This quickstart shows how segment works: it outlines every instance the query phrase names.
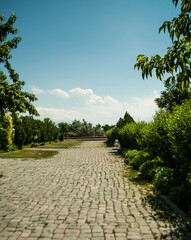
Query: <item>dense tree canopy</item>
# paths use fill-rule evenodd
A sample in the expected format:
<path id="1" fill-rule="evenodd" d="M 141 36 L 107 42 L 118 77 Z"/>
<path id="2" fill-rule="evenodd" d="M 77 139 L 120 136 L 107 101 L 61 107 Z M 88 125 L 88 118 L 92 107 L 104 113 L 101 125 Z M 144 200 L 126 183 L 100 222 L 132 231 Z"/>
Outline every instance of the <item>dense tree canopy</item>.
<path id="1" fill-rule="evenodd" d="M 181 0 L 181 12 L 176 19 L 175 17 L 170 21 L 165 21 L 161 27 L 160 26 L 159 32 L 167 30 L 169 34 L 172 41 L 172 46 L 167 49 L 167 53 L 162 57 L 157 54 L 153 56 L 149 59 L 149 58 L 142 54 L 137 57 L 137 62 L 134 67 L 142 70 L 142 78 L 147 78 L 152 75 L 152 74 L 155 69 L 156 77 L 162 81 L 166 73 L 169 77 L 166 79 L 167 83 L 172 83 L 180 90 L 184 89 L 184 88 L 189 86 L 191 77 L 191 58 L 190 60 L 191 50 L 191 0 Z M 176 7 L 179 1 L 180 0 L 172 0 Z"/>
<path id="2" fill-rule="evenodd" d="M 18 29 L 14 28 L 13 25 L 17 19 L 16 14 L 12 14 L 8 20 L 8 21 L 4 23 L 5 19 L 1 14 L 0 17 L 0 65 L 1 63 L 0 70 L 0 117 L 3 117 L 6 112 L 8 112 L 14 115 L 18 113 L 23 113 L 28 111 L 29 113 L 34 115 L 38 115 L 38 113 L 34 107 L 31 103 L 37 100 L 34 94 L 31 94 L 22 90 L 25 83 L 24 81 L 19 80 L 19 76 L 12 67 L 10 61 L 12 57 L 11 53 L 10 53 L 12 49 L 16 49 L 18 44 L 21 40 L 21 37 L 17 36 L 11 39 L 10 34 L 14 35 L 18 33 Z M 9 81 L 6 75 L 3 71 L 3 68 L 7 70 L 9 75 Z"/>
<path id="3" fill-rule="evenodd" d="M 189 100 L 191 99 L 191 89 L 190 87 L 186 87 L 181 91 L 177 90 L 177 89 L 174 85 L 167 82 L 165 82 L 165 86 L 166 90 L 161 92 L 161 96 L 160 97 L 155 99 L 156 104 L 157 104 L 160 109 L 172 110 L 172 108 L 176 105 L 181 105 L 186 99 Z"/>

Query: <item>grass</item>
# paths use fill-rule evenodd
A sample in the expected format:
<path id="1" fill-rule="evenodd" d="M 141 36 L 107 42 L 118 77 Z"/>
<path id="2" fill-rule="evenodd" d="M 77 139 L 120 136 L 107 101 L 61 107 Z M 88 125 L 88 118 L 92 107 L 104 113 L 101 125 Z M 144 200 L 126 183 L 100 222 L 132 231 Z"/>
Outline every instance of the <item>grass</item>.
<path id="1" fill-rule="evenodd" d="M 0 153 L 0 158 L 22 158 L 24 159 L 31 158 L 36 160 L 44 158 L 50 158 L 59 152 L 55 151 L 48 151 L 34 150 L 30 150 L 22 149 L 24 150 L 20 150 L 8 152 Z"/>
<path id="2" fill-rule="evenodd" d="M 59 142 L 54 142 L 42 144 L 37 144 L 33 147 L 38 148 L 39 148 L 39 150 L 30 150 L 26 148 L 31 148 L 31 144 L 23 147 L 25 148 L 25 149 L 6 152 L 0 152 L 0 158 L 19 158 L 26 159 L 31 158 L 36 160 L 46 158 L 50 158 L 59 152 L 57 152 L 56 149 L 66 149 L 74 147 L 80 144 L 82 142 L 80 141 L 61 141 L 63 142 L 57 141 Z M 49 151 L 44 150 L 44 148 L 50 148 L 55 149 L 55 150 Z M 40 149 L 43 149 L 43 151 L 41 150 Z"/>
<path id="3" fill-rule="evenodd" d="M 82 142 L 80 141 L 61 141 L 63 142 L 57 141 L 59 142 L 53 142 L 49 143 L 49 142 L 42 145 L 43 144 L 35 144 L 35 146 L 33 147 L 38 148 L 62 148 L 66 149 L 74 147 L 80 144 Z M 29 148 L 31 147 L 31 143 L 30 145 L 25 146 L 25 148 Z"/>

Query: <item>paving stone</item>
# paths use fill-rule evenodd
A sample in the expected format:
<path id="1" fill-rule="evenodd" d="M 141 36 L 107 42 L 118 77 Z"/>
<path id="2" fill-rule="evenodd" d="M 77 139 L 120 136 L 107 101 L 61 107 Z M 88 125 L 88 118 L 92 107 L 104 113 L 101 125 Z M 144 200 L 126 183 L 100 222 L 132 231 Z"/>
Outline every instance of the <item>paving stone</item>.
<path id="1" fill-rule="evenodd" d="M 84 142 L 76 148 L 60 150 L 58 154 L 49 159 L 37 160 L 29 160 L 23 161 L 19 159 L 0 159 L 0 169 L 4 173 L 0 180 L 0 239 L 5 240 L 37 240 L 41 239 L 50 240 L 126 240 L 160 239 L 191 239 L 188 231 L 185 236 L 179 234 L 180 225 L 173 228 L 167 223 L 156 221 L 154 217 L 155 214 L 148 204 L 143 207 L 141 199 L 147 194 L 143 187 L 134 185 L 125 178 L 126 167 L 123 160 L 119 155 L 115 154 L 116 150 L 104 147 L 103 142 Z M 176 234 L 172 235 L 173 230 Z"/>

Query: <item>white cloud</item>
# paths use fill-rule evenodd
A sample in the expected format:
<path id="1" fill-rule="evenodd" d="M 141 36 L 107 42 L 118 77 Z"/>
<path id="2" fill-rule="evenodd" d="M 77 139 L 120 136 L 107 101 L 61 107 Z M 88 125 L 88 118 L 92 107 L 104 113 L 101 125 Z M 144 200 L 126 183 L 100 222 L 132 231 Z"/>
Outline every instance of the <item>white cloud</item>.
<path id="1" fill-rule="evenodd" d="M 47 92 L 51 94 L 56 95 L 58 97 L 66 99 L 69 98 L 69 94 L 65 91 L 60 89 L 54 89 L 52 90 L 48 90 Z"/>
<path id="2" fill-rule="evenodd" d="M 142 97 L 143 98 L 138 97 L 134 97 L 130 103 L 128 103 L 127 110 L 132 116 L 135 120 L 141 120 L 148 121 L 152 120 L 152 117 L 158 109 L 158 108 L 155 102 L 154 101 L 155 98 L 160 96 L 160 94 L 156 91 L 154 91 L 152 96 Z"/>
<path id="3" fill-rule="evenodd" d="M 36 94 L 41 94 L 45 93 L 45 90 L 40 89 L 35 87 L 31 87 L 33 93 Z"/>
<path id="4" fill-rule="evenodd" d="M 155 97 L 159 97 L 159 93 L 155 90 L 150 96 L 140 97 L 134 97 L 131 101 L 125 102 L 121 102 L 114 98 L 110 96 L 106 96 L 102 97 L 95 94 L 92 89 L 88 89 L 74 88 L 67 92 L 63 90 L 59 89 L 47 90 L 42 90 L 35 88 L 37 93 L 43 93 L 52 94 L 67 101 L 67 109 L 63 107 L 59 109 L 55 107 L 50 108 L 46 107 L 38 107 L 37 109 L 40 114 L 42 119 L 48 117 L 57 122 L 61 121 L 70 122 L 76 119 L 80 120 L 85 119 L 95 124 L 99 123 L 102 124 L 116 124 L 116 123 L 120 117 L 123 117 L 126 111 L 137 121 L 148 121 L 152 120 L 152 117 L 158 109 L 154 101 Z"/>
<path id="5" fill-rule="evenodd" d="M 37 107 L 36 109 L 40 114 L 40 118 L 43 119 L 48 117 L 54 121 L 59 122 L 59 121 L 70 122 L 74 120 L 75 119 L 82 119 L 83 117 L 83 113 L 77 110 L 59 109 L 53 108 Z"/>
<path id="6" fill-rule="evenodd" d="M 88 89 L 74 88 L 69 91 L 71 95 L 71 98 L 76 98 L 81 101 L 85 102 L 85 104 L 90 105 L 97 105 L 95 104 L 104 105 L 108 105 L 119 104 L 118 100 L 115 99 L 109 96 L 103 97 L 99 96 L 95 94 L 94 93 L 92 89 Z"/>

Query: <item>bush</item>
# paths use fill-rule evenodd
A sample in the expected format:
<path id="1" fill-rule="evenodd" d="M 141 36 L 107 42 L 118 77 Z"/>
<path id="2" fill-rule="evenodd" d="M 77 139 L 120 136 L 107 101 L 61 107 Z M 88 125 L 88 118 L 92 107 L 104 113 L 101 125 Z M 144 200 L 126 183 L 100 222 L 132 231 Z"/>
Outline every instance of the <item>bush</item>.
<path id="1" fill-rule="evenodd" d="M 4 151 L 8 151 L 9 146 L 8 135 L 8 131 L 5 129 L 1 128 L 0 131 L 0 149 L 2 149 Z"/>
<path id="2" fill-rule="evenodd" d="M 113 145 L 115 141 L 116 138 L 117 140 L 117 129 L 114 127 L 112 128 L 107 131 L 106 130 L 107 142 L 109 145 Z"/>
<path id="3" fill-rule="evenodd" d="M 148 160 L 142 164 L 139 168 L 140 171 L 142 176 L 143 176 L 143 178 L 149 181 L 152 181 L 154 179 L 156 172 L 157 174 L 157 169 L 162 166 L 163 166 L 164 162 L 158 157 L 156 157 L 156 158 L 152 160 Z"/>
<path id="4" fill-rule="evenodd" d="M 64 139 L 64 134 L 62 132 L 59 137 L 59 141 L 63 141 Z"/>
<path id="5" fill-rule="evenodd" d="M 136 122 L 130 122 L 132 123 L 127 123 L 124 127 L 118 130 L 118 137 L 121 147 L 132 150 L 132 149 L 136 149 L 139 150 L 144 148 L 145 146 L 145 136 L 144 132 L 146 131 L 148 123 L 143 122 L 134 123 Z"/>
<path id="6" fill-rule="evenodd" d="M 7 151 L 11 147 L 12 143 L 12 134 L 13 124 L 11 119 L 9 115 L 7 114 L 5 114 L 0 120 L 0 150 Z"/>
<path id="7" fill-rule="evenodd" d="M 173 170 L 173 169 L 166 167 L 162 167 L 157 169 L 157 172 L 154 178 L 153 183 L 153 184 L 156 188 L 158 190 L 163 194 L 165 194 L 169 192 L 170 188 L 172 188 L 175 183 L 174 179 Z"/>
<path id="8" fill-rule="evenodd" d="M 15 127 L 15 135 L 14 142 L 16 146 L 20 149 L 22 149 L 23 146 L 26 138 L 27 138 L 27 136 L 22 124 L 23 123 L 17 123 L 17 125 Z"/>
<path id="9" fill-rule="evenodd" d="M 170 167 L 173 160 L 172 157 L 170 150 L 170 143 L 168 137 L 168 131 L 167 127 L 168 119 L 168 112 L 163 111 L 159 111 L 154 117 L 153 122 L 150 123 L 146 138 L 148 149 L 148 150 L 150 153 L 154 158 L 158 156 L 166 162 L 166 166 Z"/>
<path id="10" fill-rule="evenodd" d="M 191 171 L 191 162 L 190 158 L 191 154 L 191 100 L 187 100 L 180 106 L 176 106 L 170 111 L 162 111 L 156 114 L 153 121 L 150 125 L 147 133 L 145 138 L 148 145 L 148 149 L 150 153 L 153 157 L 159 156 L 163 160 L 166 167 L 174 169 L 174 173 L 181 183 L 186 182 L 188 178 L 188 175 Z"/>
<path id="11" fill-rule="evenodd" d="M 175 173 L 177 173 L 176 177 L 182 182 L 183 182 L 187 181 L 188 175 L 191 171 L 191 157 L 190 159 L 191 153 L 191 101 L 185 101 L 181 106 L 177 106 L 173 108 L 173 112 L 169 115 L 168 119 L 168 123 L 167 125 L 168 131 L 167 135 L 170 143 L 170 147 L 171 153 L 173 157 L 173 161 L 171 165 L 175 170 Z"/>
<path id="12" fill-rule="evenodd" d="M 132 161 L 133 158 L 138 154 L 138 150 L 127 150 L 123 152 L 123 155 L 125 159 L 125 163 L 127 164 L 131 163 L 129 162 Z"/>
<path id="13" fill-rule="evenodd" d="M 149 153 L 142 151 L 137 151 L 137 154 L 134 154 L 134 158 L 133 156 L 132 160 L 129 161 L 129 164 L 133 166 L 136 170 L 139 170 L 139 167 L 144 163 L 150 159 L 150 157 Z"/>

